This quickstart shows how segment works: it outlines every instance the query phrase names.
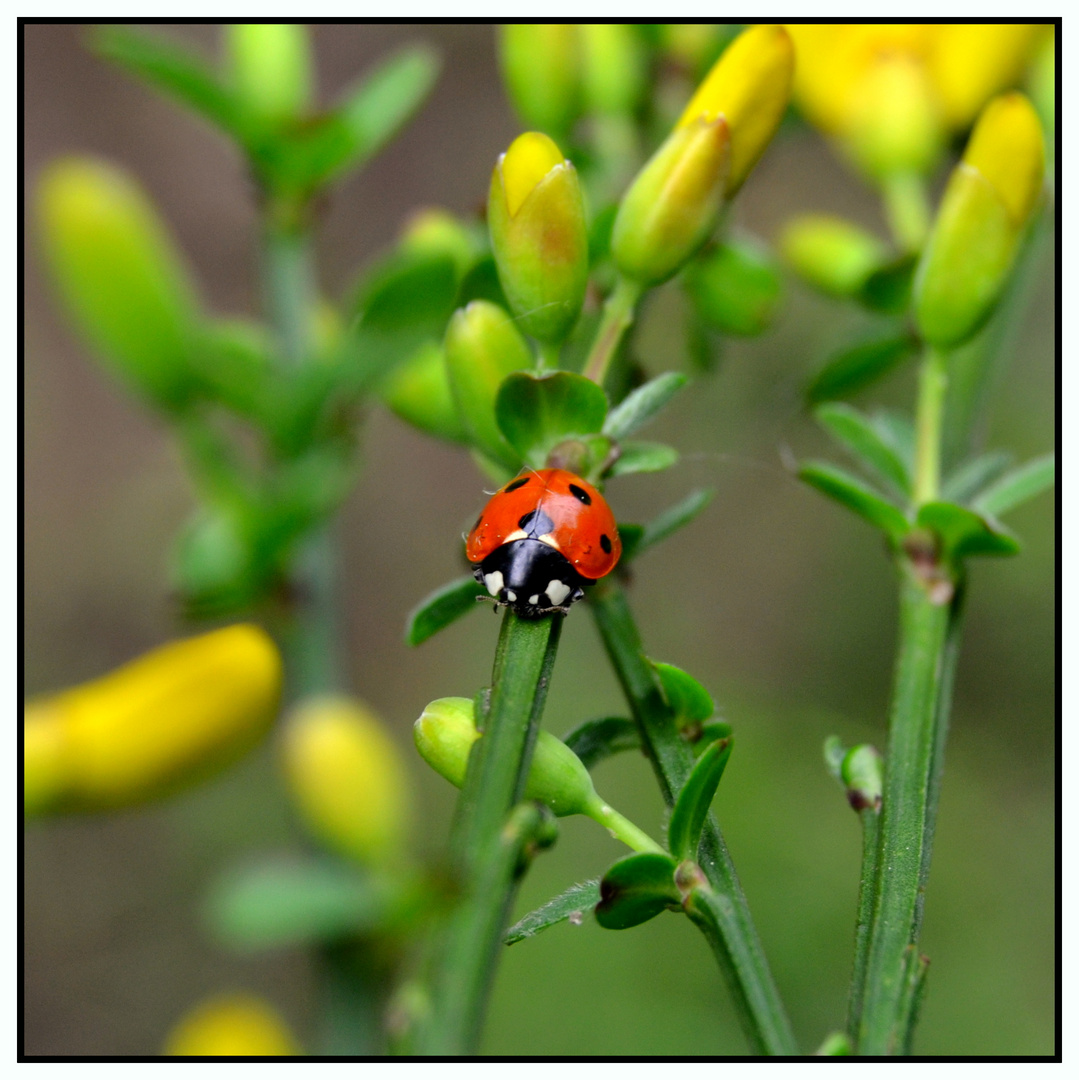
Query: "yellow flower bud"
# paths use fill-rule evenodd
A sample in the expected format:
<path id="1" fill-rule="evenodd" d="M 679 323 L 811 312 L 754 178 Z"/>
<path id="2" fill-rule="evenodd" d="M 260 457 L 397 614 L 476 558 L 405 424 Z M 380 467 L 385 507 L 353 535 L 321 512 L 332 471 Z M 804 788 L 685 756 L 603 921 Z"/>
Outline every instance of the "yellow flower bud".
<path id="1" fill-rule="evenodd" d="M 94 810 L 121 806 L 162 794 L 235 760 L 264 734 L 276 712 L 282 681 L 281 659 L 276 646 L 261 627 L 240 624 L 163 646 L 101 678 L 54 696 L 27 703 L 24 716 L 24 750 L 25 810 L 29 814 L 53 810 Z"/>
<path id="2" fill-rule="evenodd" d="M 1012 93 L 997 98 L 986 107 L 975 128 L 962 159 L 949 180 L 931 236 L 917 269 L 914 285 L 915 315 L 923 338 L 935 346 L 951 348 L 972 336 L 990 315 L 1007 277 L 1027 224 L 1039 199 L 1044 175 L 1044 144 L 1040 122 L 1030 102 L 1022 94 Z"/>
<path id="3" fill-rule="evenodd" d="M 231 61 L 233 87 L 238 98 L 257 115 L 272 120 L 287 120 L 301 115 L 309 107 L 312 96 L 312 76 L 309 34 L 301 24 L 253 24 L 234 24 L 226 27 L 226 40 Z"/>
<path id="4" fill-rule="evenodd" d="M 724 117 L 730 130 L 730 168 L 726 180 L 725 196 L 729 198 L 738 190 L 774 135 L 789 102 L 794 66 L 794 50 L 789 36 L 782 26 L 762 25 L 746 30 L 726 49 L 702 83 L 679 120 L 678 127 L 686 127 L 703 117 L 708 122 Z"/>
<path id="5" fill-rule="evenodd" d="M 148 198 L 130 177 L 111 166 L 95 160 L 73 158 L 52 164 L 43 176 L 37 194 L 44 249 L 57 287 L 75 324 L 104 363 L 131 388 L 159 407 L 172 410 L 186 402 L 195 388 L 191 358 L 200 328 L 198 308 L 192 285 L 166 231 Z"/>
<path id="6" fill-rule="evenodd" d="M 336 852 L 366 864 L 377 865 L 398 860 L 404 851 L 410 816 L 409 783 L 397 749 L 381 724 L 361 703 L 345 697 L 320 697 L 301 702 L 286 720 L 282 753 L 289 786 L 301 816 L 312 833 Z"/>
<path id="7" fill-rule="evenodd" d="M 600 114 L 617 116 L 631 114 L 639 102 L 646 87 L 646 58 L 635 27 L 618 23 L 581 24 L 578 29 L 582 51 L 582 72 L 584 95 L 589 108 Z"/>
<path id="8" fill-rule="evenodd" d="M 781 240 L 781 249 L 784 257 L 793 269 L 806 281 L 825 292 L 836 296 L 849 296 L 860 290 L 872 272 L 882 265 L 888 256 L 888 247 L 875 236 L 844 219 L 827 215 L 812 214 L 795 216 L 785 226 Z"/>
<path id="9" fill-rule="evenodd" d="M 189 1057 L 262 1057 L 295 1056 L 303 1053 L 282 1018 L 264 1001 L 252 995 L 237 994 L 213 998 L 195 1007 L 173 1028 L 166 1041 L 164 1052 L 166 1056 Z"/>
<path id="10" fill-rule="evenodd" d="M 542 341 L 556 343 L 564 339 L 579 316 L 588 277 L 588 241 L 583 200 L 576 171 L 549 137 L 537 131 L 519 135 L 493 169 L 488 204 L 488 224 L 502 288 L 523 330 Z"/>
<path id="11" fill-rule="evenodd" d="M 529 23 L 502 25 L 499 36 L 499 58 L 508 93 L 518 113 L 526 125 L 561 137 L 567 134 L 578 114 L 580 105 L 580 79 L 576 27 L 568 24 Z"/>

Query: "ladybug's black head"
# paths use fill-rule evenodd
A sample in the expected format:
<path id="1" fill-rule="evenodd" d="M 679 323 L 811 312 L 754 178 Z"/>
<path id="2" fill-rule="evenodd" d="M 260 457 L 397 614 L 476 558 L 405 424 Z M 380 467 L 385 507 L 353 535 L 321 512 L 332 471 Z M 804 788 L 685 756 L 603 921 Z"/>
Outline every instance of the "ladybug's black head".
<path id="1" fill-rule="evenodd" d="M 524 538 L 503 544 L 490 553 L 474 570 L 475 578 L 485 586 L 497 605 L 509 606 L 517 615 L 526 618 L 534 618 L 554 612 L 567 612 L 572 604 L 584 595 L 583 588 L 588 583 L 558 550 L 538 539 Z"/>

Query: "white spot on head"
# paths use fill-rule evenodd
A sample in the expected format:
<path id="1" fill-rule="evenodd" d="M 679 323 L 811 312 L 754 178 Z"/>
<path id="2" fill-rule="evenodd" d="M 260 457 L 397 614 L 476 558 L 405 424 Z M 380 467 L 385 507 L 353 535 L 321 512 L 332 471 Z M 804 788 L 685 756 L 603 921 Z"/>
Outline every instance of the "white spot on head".
<path id="1" fill-rule="evenodd" d="M 553 605 L 560 606 L 564 601 L 571 591 L 569 586 L 556 579 L 550 581 L 545 590 Z"/>
<path id="2" fill-rule="evenodd" d="M 517 597 L 515 593 L 511 590 L 506 590 L 506 599 L 511 603 L 516 601 Z"/>
<path id="3" fill-rule="evenodd" d="M 503 586 L 503 576 L 501 572 L 496 570 L 484 576 L 484 582 L 489 593 L 492 597 L 497 597 Z"/>
<path id="4" fill-rule="evenodd" d="M 533 594 L 529 599 L 529 604 L 535 606 L 539 604 L 540 599 L 539 594 Z"/>
<path id="5" fill-rule="evenodd" d="M 523 529 L 518 529 L 506 537 L 501 543 L 507 543 L 526 538 L 528 534 Z"/>
<path id="6" fill-rule="evenodd" d="M 559 545 L 552 534 L 548 533 L 538 537 L 541 542 L 559 551 L 561 550 Z"/>

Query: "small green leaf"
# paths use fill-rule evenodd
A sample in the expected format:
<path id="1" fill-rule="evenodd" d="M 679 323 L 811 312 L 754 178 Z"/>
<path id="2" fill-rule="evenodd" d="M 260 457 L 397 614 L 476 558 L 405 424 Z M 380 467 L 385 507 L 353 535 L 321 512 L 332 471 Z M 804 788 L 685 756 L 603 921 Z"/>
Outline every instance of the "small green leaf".
<path id="1" fill-rule="evenodd" d="M 970 509 L 949 502 L 930 502 L 922 505 L 919 509 L 916 522 L 917 526 L 931 530 L 940 538 L 943 549 L 942 553 L 946 559 L 953 560 L 972 555 L 1008 556 L 1019 553 L 1020 547 L 1015 537 L 999 523 Z"/>
<path id="2" fill-rule="evenodd" d="M 823 758 L 827 770 L 836 782 L 845 786 L 841 774 L 842 763 L 847 753 L 847 749 L 838 736 L 832 735 L 826 738 L 823 747 Z"/>
<path id="3" fill-rule="evenodd" d="M 904 313 L 909 306 L 914 269 L 917 263 L 917 256 L 907 255 L 876 270 L 868 276 L 857 297 L 862 304 L 871 310 L 883 313 L 896 315 Z"/>
<path id="4" fill-rule="evenodd" d="M 408 617 L 405 636 L 406 642 L 412 646 L 419 645 L 448 625 L 477 607 L 477 598 L 486 595 L 486 590 L 469 574 L 442 586 L 424 598 Z"/>
<path id="5" fill-rule="evenodd" d="M 973 507 L 980 512 L 994 517 L 1007 512 L 1040 494 L 1055 484 L 1055 454 L 1049 454 L 1028 462 L 1008 472 L 978 496 Z"/>
<path id="6" fill-rule="evenodd" d="M 565 920 L 578 921 L 584 914 L 594 909 L 600 898 L 599 880 L 590 880 L 571 886 L 561 894 L 525 916 L 506 931 L 503 937 L 503 944 L 510 945 L 534 936 L 544 930 Z"/>
<path id="7" fill-rule="evenodd" d="M 686 291 L 701 319 L 723 333 L 746 336 L 760 334 L 771 322 L 781 295 L 782 288 L 780 276 L 771 255 L 758 241 L 743 238 L 721 244 L 703 253 L 688 264 L 683 276 Z"/>
<path id="8" fill-rule="evenodd" d="M 669 372 L 661 375 L 634 390 L 609 413 L 603 427 L 603 433 L 616 440 L 622 440 L 649 422 L 668 404 L 671 399 L 688 381 L 687 377 L 679 373 Z"/>
<path id="9" fill-rule="evenodd" d="M 901 362 L 914 354 L 917 348 L 917 340 L 909 333 L 902 333 L 866 342 L 843 350 L 831 357 L 810 382 L 806 390 L 807 404 L 812 405 L 847 396 L 870 385 L 889 372 Z"/>
<path id="10" fill-rule="evenodd" d="M 856 461 L 888 484 L 898 496 L 908 496 L 910 491 L 910 478 L 903 460 L 887 443 L 867 417 L 853 407 L 840 402 L 830 402 L 817 407 L 814 411 L 814 416 L 821 425 L 848 450 Z"/>
<path id="11" fill-rule="evenodd" d="M 707 690 L 694 678 L 683 670 L 671 664 L 659 662 L 651 662 L 658 676 L 667 702 L 680 721 L 680 726 L 687 723 L 702 722 L 711 718 L 715 711 L 714 702 Z"/>
<path id="12" fill-rule="evenodd" d="M 615 863 L 600 882 L 600 901 L 595 910 L 597 922 L 606 929 L 625 929 L 646 922 L 666 909 L 680 905 L 680 895 L 674 879 L 677 864 L 668 855 L 656 853 L 645 853 L 631 855 Z"/>
<path id="13" fill-rule="evenodd" d="M 1011 464 L 1014 459 L 1010 453 L 1003 451 L 993 451 L 973 458 L 955 470 L 943 484 L 941 493 L 943 500 L 964 504 L 977 495 L 986 487 L 1000 476 Z"/>
<path id="14" fill-rule="evenodd" d="M 870 422 L 879 436 L 902 462 L 908 476 L 912 476 L 914 469 L 915 434 L 912 420 L 906 415 L 896 411 L 887 409 L 877 409 L 870 418 Z"/>
<path id="15" fill-rule="evenodd" d="M 898 542 L 908 530 L 909 524 L 903 513 L 857 478 L 843 470 L 824 462 L 808 462 L 801 466 L 798 472 L 799 478 L 846 507 L 886 533 L 893 542 Z"/>
<path id="16" fill-rule="evenodd" d="M 701 724 L 698 735 L 692 727 L 682 733 L 687 738 L 695 757 L 699 757 L 717 740 L 730 738 L 732 733 L 731 724 L 718 720 L 711 720 Z"/>
<path id="17" fill-rule="evenodd" d="M 380 262 L 367 273 L 357 292 L 355 306 L 360 315 L 360 326 L 386 332 L 411 329 L 420 324 L 433 335 L 440 336 L 454 308 L 458 285 L 456 262 L 450 253 L 423 251 L 399 251 Z"/>
<path id="18" fill-rule="evenodd" d="M 218 320 L 205 327 L 199 346 L 192 351 L 192 363 L 205 386 L 206 394 L 240 416 L 257 421 L 265 420 L 268 400 L 267 383 L 273 379 L 273 349 L 269 334 L 262 325 L 242 319 Z"/>
<path id="19" fill-rule="evenodd" d="M 631 719 L 617 716 L 609 716 L 585 721 L 561 739 L 577 756 L 589 770 L 606 758 L 623 751 L 641 749 L 640 736 L 636 725 Z"/>
<path id="20" fill-rule="evenodd" d="M 631 524 L 619 525 L 619 533 L 623 543 L 623 560 L 637 557 L 650 547 L 666 539 L 692 521 L 710 502 L 714 495 L 714 489 L 704 489 L 693 492 L 683 500 L 671 507 L 645 526 Z"/>
<path id="21" fill-rule="evenodd" d="M 548 452 L 559 443 L 571 438 L 600 432 L 607 412 L 607 399 L 602 389 L 590 379 L 570 372 L 560 372 L 539 376 L 524 372 L 517 372 L 508 376 L 500 386 L 496 403 L 496 412 L 499 428 L 509 444 L 521 455 L 527 464 L 535 468 L 544 467 Z"/>
<path id="22" fill-rule="evenodd" d="M 273 862 L 243 869 L 224 877 L 212 891 L 207 903 L 206 916 L 213 931 L 222 942 L 238 950 L 277 948 L 327 941 L 375 928 L 392 913 L 394 897 L 386 884 L 334 863 L 309 861 L 302 863 Z"/>
<path id="23" fill-rule="evenodd" d="M 714 741 L 698 759 L 690 775 L 677 797 L 668 826 L 668 843 L 672 856 L 680 862 L 689 859 L 695 859 L 703 827 L 716 791 L 730 756 L 733 744 L 730 738 Z"/>
<path id="24" fill-rule="evenodd" d="M 220 83 L 216 74 L 202 59 L 177 43 L 121 27 L 107 27 L 95 31 L 90 38 L 93 49 L 101 56 L 121 66 L 179 102 L 189 107 L 226 133 L 243 143 L 245 137 L 242 120 L 232 94 Z"/>
<path id="25" fill-rule="evenodd" d="M 676 449 L 665 444 L 649 442 L 631 441 L 620 444 L 621 454 L 607 470 L 607 476 L 625 475 L 634 473 L 662 471 L 676 464 L 680 456 Z"/>

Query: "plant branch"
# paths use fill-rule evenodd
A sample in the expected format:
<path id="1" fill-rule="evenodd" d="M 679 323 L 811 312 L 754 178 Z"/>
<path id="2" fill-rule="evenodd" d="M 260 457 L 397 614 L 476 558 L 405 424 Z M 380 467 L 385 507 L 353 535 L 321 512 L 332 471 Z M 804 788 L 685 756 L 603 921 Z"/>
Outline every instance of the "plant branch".
<path id="1" fill-rule="evenodd" d="M 863 840 L 861 875 L 856 923 L 854 964 L 848 1001 L 848 1014 L 847 1031 L 852 1042 L 856 1043 L 861 1017 L 865 988 L 869 935 L 876 892 L 875 888 L 879 843 L 879 808 L 867 807 L 859 811 Z"/>
<path id="2" fill-rule="evenodd" d="M 706 913 L 696 920 L 705 930 L 736 1005 L 746 1036 L 755 1052 L 773 1055 L 794 1055 L 799 1051 L 768 966 L 737 875 L 718 826 L 710 814 L 702 838 L 698 862 L 709 883 Z M 673 714 L 663 697 L 655 674 L 643 651 L 639 634 L 621 587 L 608 579 L 594 586 L 589 602 L 609 656 L 626 695 L 666 802 L 671 805 L 692 770 L 695 761 L 691 748 L 681 736 Z"/>
<path id="3" fill-rule="evenodd" d="M 946 353 L 927 346 L 922 362 L 919 377 L 919 391 L 916 415 L 916 431 L 913 499 L 916 507 L 939 498 L 940 488 L 940 458 L 941 440 L 947 384 Z"/>
<path id="4" fill-rule="evenodd" d="M 615 288 L 605 301 L 602 319 L 583 369 L 583 374 L 602 386 L 608 373 L 610 364 L 625 333 L 633 323 L 635 307 L 642 292 L 641 286 L 621 276 Z"/>

